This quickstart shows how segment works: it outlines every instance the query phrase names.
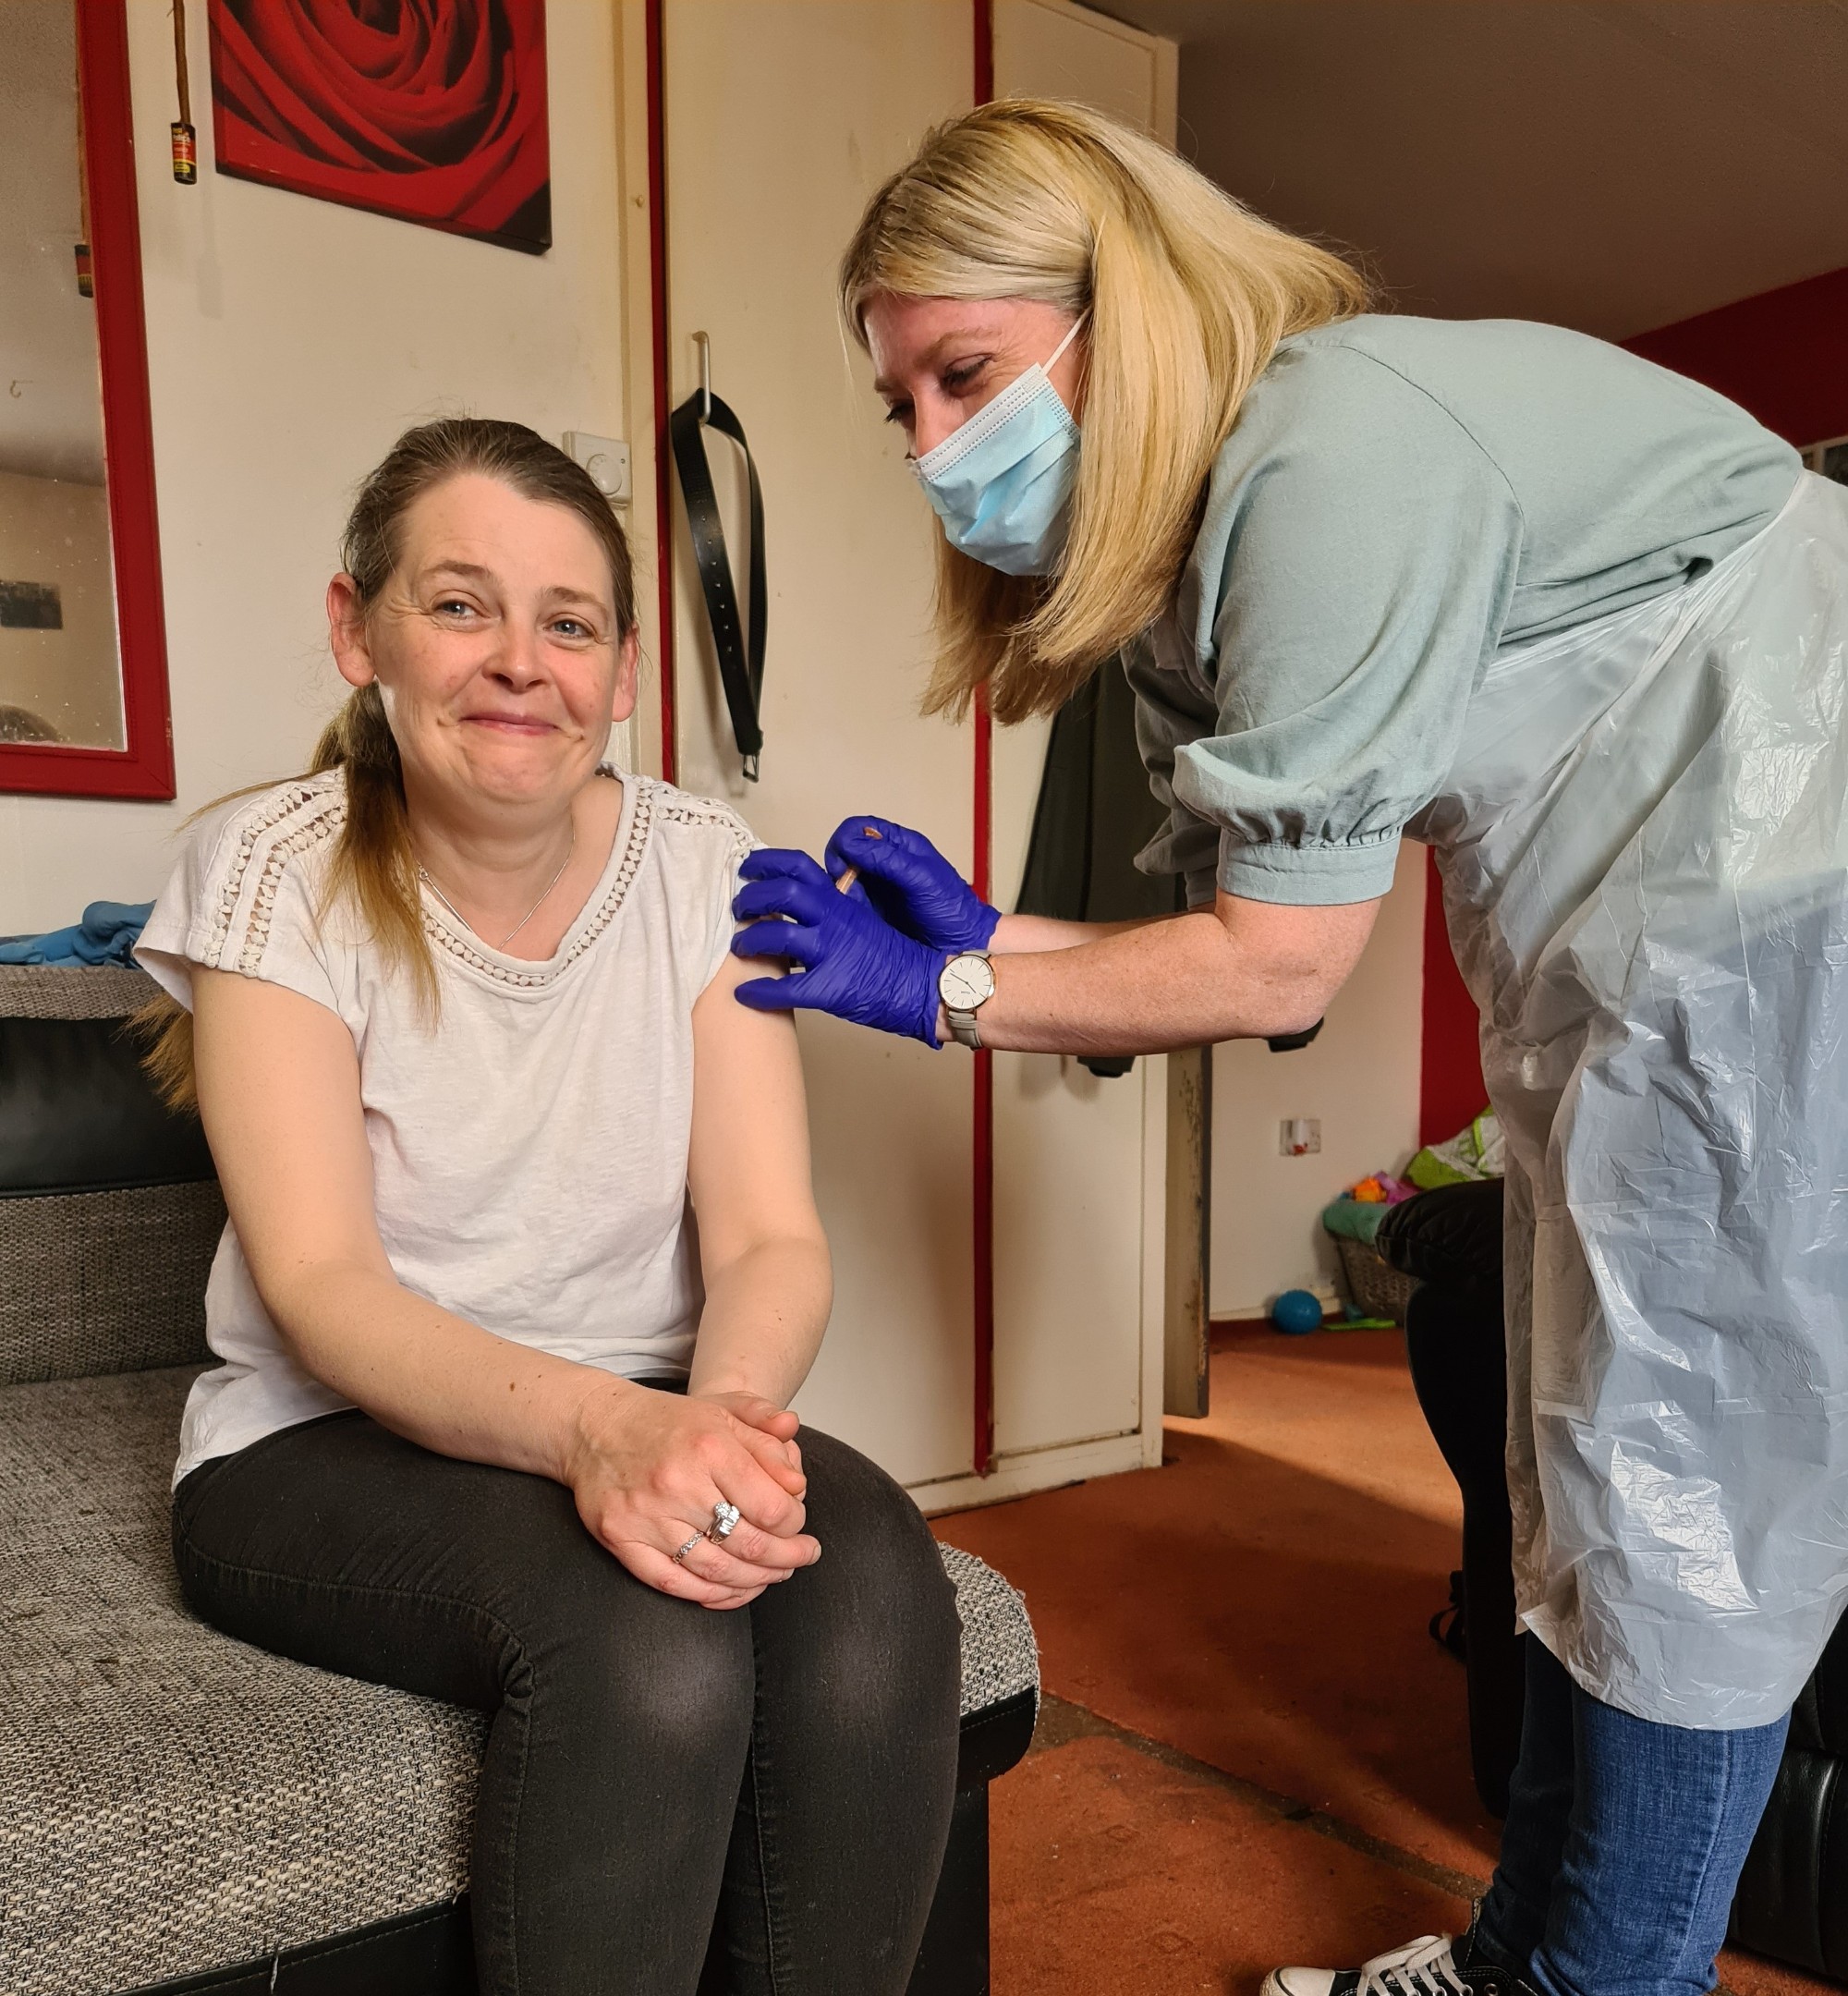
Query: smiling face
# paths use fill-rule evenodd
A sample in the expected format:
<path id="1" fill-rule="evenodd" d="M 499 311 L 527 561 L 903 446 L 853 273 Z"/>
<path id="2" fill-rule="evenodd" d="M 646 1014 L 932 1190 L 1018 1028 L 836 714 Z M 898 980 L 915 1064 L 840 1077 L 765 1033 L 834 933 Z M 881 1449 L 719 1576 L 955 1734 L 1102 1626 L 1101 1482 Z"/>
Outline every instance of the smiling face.
<path id="1" fill-rule="evenodd" d="M 637 634 L 618 628 L 608 557 L 587 524 L 565 506 L 531 500 L 489 475 L 464 472 L 417 497 L 402 519 L 397 566 L 376 602 L 362 606 L 351 576 L 336 576 L 327 592 L 332 644 L 341 675 L 356 687 L 378 683 L 404 767 L 407 796 L 454 812 L 525 813 L 558 808 L 591 779 L 603 756 L 613 722 L 626 718 L 636 706 Z"/>
<path id="2" fill-rule="evenodd" d="M 923 456 L 1031 366 L 1047 362 L 1074 323 L 1074 314 L 1050 303 L 1020 298 L 979 300 L 905 297 L 881 292 L 867 303 L 863 322 L 876 376 L 875 385 L 893 420 L 904 429 L 912 456 Z M 1050 380 L 1069 410 L 1078 416 L 1085 338 L 1081 333 L 1050 370 Z"/>

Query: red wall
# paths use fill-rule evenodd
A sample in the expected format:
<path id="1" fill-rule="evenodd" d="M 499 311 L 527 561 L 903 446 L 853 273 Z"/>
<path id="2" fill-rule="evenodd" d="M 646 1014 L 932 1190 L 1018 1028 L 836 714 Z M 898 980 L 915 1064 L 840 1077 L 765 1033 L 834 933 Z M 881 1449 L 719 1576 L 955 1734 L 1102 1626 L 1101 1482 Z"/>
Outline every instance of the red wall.
<path id="1" fill-rule="evenodd" d="M 1426 1145 L 1453 1137 L 1482 1111 L 1487 1100 L 1478 1053 L 1478 1014 L 1452 956 L 1444 919 L 1441 884 L 1433 856 L 1429 856 L 1424 933 L 1419 1138 Z"/>
<path id="2" fill-rule="evenodd" d="M 1848 267 L 1635 336 L 1623 343 L 1631 351 L 1694 378 L 1741 404 L 1768 427 L 1799 446 L 1848 434 Z M 1431 1143 L 1453 1134 L 1479 1112 L 1486 1098 L 1478 1063 L 1476 1011 L 1452 959 L 1443 923 L 1440 883 L 1433 867 L 1429 876 L 1425 937 L 1420 1108 L 1420 1140 Z"/>
<path id="3" fill-rule="evenodd" d="M 1772 431 L 1799 446 L 1848 434 L 1848 267 L 1809 280 L 1768 292 L 1624 341 L 1629 350 L 1699 381 L 1741 404 Z"/>

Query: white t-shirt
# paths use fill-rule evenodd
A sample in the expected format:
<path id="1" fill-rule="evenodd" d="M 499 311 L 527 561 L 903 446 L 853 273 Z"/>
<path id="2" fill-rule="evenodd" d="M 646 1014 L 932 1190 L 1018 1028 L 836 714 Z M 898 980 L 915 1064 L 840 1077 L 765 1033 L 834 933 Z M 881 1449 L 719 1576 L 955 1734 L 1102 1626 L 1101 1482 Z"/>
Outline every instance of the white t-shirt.
<path id="1" fill-rule="evenodd" d="M 554 955 L 543 963 L 507 956 L 486 945 L 425 890 L 424 928 L 437 964 L 442 1015 L 433 1030 L 421 1020 L 408 977 L 388 973 L 345 899 L 323 911 L 322 891 L 346 809 L 345 778 L 337 771 L 235 800 L 201 821 L 144 931 L 136 957 L 180 1003 L 190 1005 L 193 964 L 273 981 L 326 1006 L 346 1023 L 356 1043 L 380 1237 L 399 1283 L 500 1336 L 631 1378 L 686 1375 L 703 1297 L 686 1183 L 693 1089 L 692 1007 L 728 952 L 738 863 L 757 842 L 734 811 L 649 778 L 628 775 L 609 865 Z M 175 1483 L 195 1467 L 286 1426 L 350 1406 L 292 1359 L 259 1297 L 233 1226 L 225 1228 L 205 1298 L 208 1344 L 225 1363 L 196 1381 L 185 1409 Z"/>

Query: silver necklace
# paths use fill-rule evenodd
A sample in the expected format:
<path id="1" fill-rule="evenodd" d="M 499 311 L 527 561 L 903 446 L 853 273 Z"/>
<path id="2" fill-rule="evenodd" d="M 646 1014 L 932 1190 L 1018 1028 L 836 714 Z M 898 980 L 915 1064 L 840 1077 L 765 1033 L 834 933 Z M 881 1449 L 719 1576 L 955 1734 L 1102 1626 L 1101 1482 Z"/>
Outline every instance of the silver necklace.
<path id="1" fill-rule="evenodd" d="M 574 821 L 566 855 L 542 893 L 518 922 L 492 946 L 502 950 L 530 921 L 562 879 L 575 854 L 576 829 Z M 444 892 L 420 862 L 418 867 L 419 878 L 465 927 L 475 932 L 474 926 Z"/>

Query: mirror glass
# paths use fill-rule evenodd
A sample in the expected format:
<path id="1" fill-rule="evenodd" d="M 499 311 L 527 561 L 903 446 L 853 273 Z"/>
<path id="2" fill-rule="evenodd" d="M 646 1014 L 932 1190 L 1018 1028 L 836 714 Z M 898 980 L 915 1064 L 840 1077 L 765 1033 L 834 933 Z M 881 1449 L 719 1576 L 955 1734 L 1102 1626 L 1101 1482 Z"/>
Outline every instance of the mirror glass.
<path id="1" fill-rule="evenodd" d="M 125 746 L 124 703 L 113 583 L 95 306 L 91 293 L 77 65 L 76 0 L 6 0 L 0 17 L 0 743 L 52 742 L 118 749 Z"/>

